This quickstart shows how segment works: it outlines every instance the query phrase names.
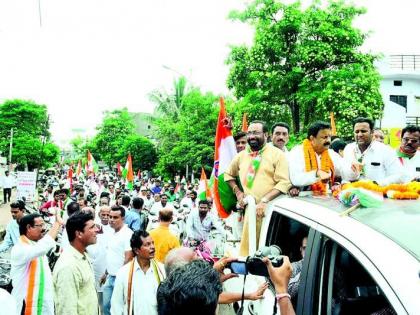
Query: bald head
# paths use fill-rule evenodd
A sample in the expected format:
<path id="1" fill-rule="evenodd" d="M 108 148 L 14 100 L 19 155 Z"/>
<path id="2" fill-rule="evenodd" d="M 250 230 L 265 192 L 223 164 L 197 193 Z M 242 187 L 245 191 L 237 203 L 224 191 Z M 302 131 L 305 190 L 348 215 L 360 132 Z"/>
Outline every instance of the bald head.
<path id="1" fill-rule="evenodd" d="M 179 247 L 181 248 L 172 249 L 167 255 L 165 259 L 165 267 L 166 275 L 168 276 L 171 272 L 177 268 L 187 264 L 193 260 L 197 258 L 196 254 L 191 248 L 183 247 Z"/>

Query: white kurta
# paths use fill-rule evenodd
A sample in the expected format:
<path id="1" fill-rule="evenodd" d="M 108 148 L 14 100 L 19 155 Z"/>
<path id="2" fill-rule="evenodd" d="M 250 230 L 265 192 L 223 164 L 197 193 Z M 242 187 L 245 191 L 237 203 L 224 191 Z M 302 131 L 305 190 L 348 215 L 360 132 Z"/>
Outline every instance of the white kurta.
<path id="1" fill-rule="evenodd" d="M 298 145 L 292 149 L 289 153 L 288 157 L 289 165 L 289 173 L 290 179 L 293 185 L 301 187 L 308 186 L 313 184 L 319 180 L 316 175 L 316 171 L 311 171 L 307 172 L 305 167 L 305 163 L 303 145 Z M 354 180 L 357 178 L 357 174 L 351 170 L 351 164 L 341 158 L 341 156 L 334 151 L 330 149 L 328 151 L 331 159 L 334 165 L 335 176 L 339 176 L 344 179 L 345 177 L 349 180 Z M 321 166 L 320 155 L 316 154 L 318 165 L 319 170 Z"/>
<path id="2" fill-rule="evenodd" d="M 401 183 L 402 179 L 403 169 L 398 159 L 394 150 L 388 146 L 382 143 L 376 141 L 372 141 L 370 146 L 362 153 L 360 151 L 356 143 L 351 143 L 346 146 L 344 150 L 344 159 L 349 163 L 355 162 L 361 159 L 364 166 L 363 174 L 361 175 L 359 179 L 376 181 L 379 185 L 383 186 L 394 183 Z"/>

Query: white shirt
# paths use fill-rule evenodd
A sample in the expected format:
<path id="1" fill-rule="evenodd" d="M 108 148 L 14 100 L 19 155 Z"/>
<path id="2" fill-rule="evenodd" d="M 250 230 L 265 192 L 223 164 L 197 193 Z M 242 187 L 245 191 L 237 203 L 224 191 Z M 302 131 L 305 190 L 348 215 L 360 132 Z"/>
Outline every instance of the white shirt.
<path id="1" fill-rule="evenodd" d="M 209 212 L 208 212 L 206 216 L 202 221 L 200 218 L 198 209 L 195 209 L 190 212 L 187 219 L 186 226 L 187 237 L 196 240 L 208 240 L 210 232 L 212 227 L 215 227 L 222 235 L 226 235 L 224 229 L 221 223 L 216 216 Z"/>
<path id="2" fill-rule="evenodd" d="M 16 302 L 12 295 L 11 295 L 5 290 L 1 288 L 0 289 L 0 303 L 2 311 L 5 314 L 16 314 L 17 312 L 16 306 Z"/>
<path id="3" fill-rule="evenodd" d="M 151 208 L 150 210 L 150 214 L 156 216 L 160 215 L 159 214 L 159 211 L 164 208 L 167 209 L 171 209 L 174 213 L 175 211 L 175 210 L 172 204 L 173 203 L 167 202 L 167 204 L 163 207 L 161 202 L 155 202 Z"/>
<path id="4" fill-rule="evenodd" d="M 150 210 L 155 202 L 154 201 L 154 200 L 151 196 L 149 200 L 146 196 L 141 196 L 142 200 L 143 198 L 144 203 L 143 208 L 148 209 L 146 210 Z"/>
<path id="5" fill-rule="evenodd" d="M 303 145 L 298 145 L 291 150 L 288 155 L 289 167 L 289 174 L 291 182 L 294 186 L 298 186 L 301 187 L 311 185 L 319 180 L 316 175 L 316 171 L 306 171 L 305 164 Z M 345 177 L 355 181 L 358 175 L 351 170 L 351 164 L 343 160 L 340 155 L 329 148 L 328 152 L 331 159 L 334 165 L 335 176 L 340 176 L 344 179 Z M 316 154 L 318 169 L 319 169 L 321 165 L 320 156 Z"/>
<path id="6" fill-rule="evenodd" d="M 157 315 L 157 302 L 156 295 L 159 284 L 155 274 L 154 269 L 151 264 L 145 274 L 135 258 L 132 284 L 131 301 L 132 314 Z M 127 303 L 128 285 L 128 281 L 131 263 L 127 263 L 118 271 L 115 282 L 111 302 L 111 315 L 126 315 L 128 310 Z M 162 281 L 164 277 L 164 269 L 163 265 L 157 262 L 159 273 L 163 277 L 159 279 Z"/>
<path id="7" fill-rule="evenodd" d="M 14 183 L 14 179 L 9 173 L 9 176 L 3 176 L 2 180 L 2 184 L 3 188 L 12 188 L 12 187 Z"/>
<path id="8" fill-rule="evenodd" d="M 100 279 L 104 274 L 106 270 L 107 255 L 105 254 L 107 253 L 106 249 L 110 239 L 114 231 L 109 224 L 105 225 L 101 225 L 103 233 L 97 235 L 97 243 L 87 246 L 86 250 L 91 259 L 94 272 L 95 280 L 95 287 L 98 292 L 102 292 L 102 287 L 99 283 Z"/>
<path id="9" fill-rule="evenodd" d="M 113 232 L 110 237 L 106 251 L 106 269 L 109 275 L 115 276 L 118 270 L 123 266 L 125 257 L 125 252 L 131 250 L 130 241 L 133 232 L 125 223 L 122 228 L 117 232 Z"/>
<path id="10" fill-rule="evenodd" d="M 52 276 L 48 263 L 48 259 L 45 255 L 50 249 L 54 248 L 56 243 L 48 233 L 42 239 L 36 242 L 31 242 L 31 245 L 24 244 L 19 240 L 12 249 L 11 254 L 11 274 L 13 289 L 12 294 L 16 301 L 18 311 L 22 309 L 23 302 L 27 294 L 28 287 L 29 267 L 30 262 L 35 258 L 43 256 L 43 266 L 45 279 L 44 290 L 43 315 L 54 315 L 54 299 Z M 39 275 L 36 275 L 36 279 L 38 279 Z"/>
<path id="11" fill-rule="evenodd" d="M 409 182 L 415 179 L 419 179 L 420 177 L 420 151 L 417 151 L 416 153 L 411 159 L 407 158 L 398 158 L 402 165 L 404 170 L 403 181 L 405 183 Z"/>
<path id="12" fill-rule="evenodd" d="M 344 150 L 344 159 L 349 163 L 355 162 L 361 159 L 364 166 L 363 171 L 365 173 L 361 175 L 359 179 L 376 181 L 379 185 L 384 186 L 394 183 L 401 183 L 403 170 L 401 164 L 397 158 L 395 151 L 388 146 L 382 143 L 376 141 L 372 141 L 369 147 L 362 153 L 356 143 L 354 142 L 347 145 Z M 345 180 L 353 180 L 347 178 Z"/>

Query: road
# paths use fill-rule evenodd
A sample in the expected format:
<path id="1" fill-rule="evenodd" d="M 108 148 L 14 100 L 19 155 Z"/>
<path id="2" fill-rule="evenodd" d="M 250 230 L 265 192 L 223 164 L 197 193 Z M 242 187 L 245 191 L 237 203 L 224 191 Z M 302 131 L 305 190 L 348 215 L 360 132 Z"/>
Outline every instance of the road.
<path id="1" fill-rule="evenodd" d="M 9 223 L 12 218 L 10 211 L 10 204 L 11 203 L 5 204 L 2 202 L 0 206 L 0 240 L 4 239 L 3 238 L 3 234 L 5 230 L 8 223 Z M 13 188 L 11 201 L 14 201 L 15 195 L 15 188 L 14 190 Z M 1 201 L 3 201 L 3 197 L 2 190 L 1 191 Z"/>

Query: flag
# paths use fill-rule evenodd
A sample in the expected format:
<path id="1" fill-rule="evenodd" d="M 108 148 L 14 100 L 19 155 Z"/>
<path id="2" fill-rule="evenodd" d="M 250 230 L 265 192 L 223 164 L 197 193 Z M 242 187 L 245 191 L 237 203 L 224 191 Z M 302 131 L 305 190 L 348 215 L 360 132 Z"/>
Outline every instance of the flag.
<path id="1" fill-rule="evenodd" d="M 332 112 L 330 112 L 330 116 L 331 132 L 333 136 L 336 136 L 337 135 L 335 121 L 334 117 L 334 113 Z"/>
<path id="2" fill-rule="evenodd" d="M 203 168 L 202 169 L 201 174 L 198 191 L 198 196 L 199 200 L 205 200 L 209 197 L 211 197 L 211 192 L 208 184 L 207 177 Z"/>
<path id="3" fill-rule="evenodd" d="M 225 218 L 229 215 L 231 210 L 236 204 L 236 198 L 228 184 L 224 180 L 224 172 L 228 167 L 233 158 L 237 153 L 234 139 L 230 129 L 225 127 L 223 122 L 226 117 L 226 112 L 223 98 L 220 98 L 220 108 L 216 130 L 215 147 L 214 166 L 212 174 L 213 180 L 213 185 L 212 189 L 213 191 L 214 201 L 220 217 Z"/>
<path id="4" fill-rule="evenodd" d="M 137 177 L 140 181 L 141 177 L 141 170 L 139 169 L 137 175 Z"/>
<path id="5" fill-rule="evenodd" d="M 77 167 L 76 172 L 77 177 L 79 177 L 82 170 L 81 161 L 80 159 L 78 162 L 78 163 Z"/>
<path id="6" fill-rule="evenodd" d="M 181 180 L 182 185 L 183 184 L 186 184 L 187 183 L 184 175 Z"/>
<path id="7" fill-rule="evenodd" d="M 73 191 L 73 181 L 72 183 L 73 177 L 73 166 L 71 165 L 67 173 L 67 179 L 69 186 L 71 194 Z"/>
<path id="8" fill-rule="evenodd" d="M 177 184 L 174 190 L 174 193 L 177 194 L 180 192 L 180 183 L 177 183 Z"/>
<path id="9" fill-rule="evenodd" d="M 122 171 L 122 177 L 126 179 L 127 184 L 127 188 L 132 191 L 134 182 L 134 177 L 132 165 L 132 161 L 131 154 L 129 154 L 127 160 L 126 164 L 123 170 Z"/>
<path id="10" fill-rule="evenodd" d="M 118 161 L 117 164 L 117 172 L 118 176 L 121 176 L 122 174 L 121 165 Z"/>
<path id="11" fill-rule="evenodd" d="M 88 149 L 87 154 L 87 174 L 88 176 L 92 174 L 98 174 L 99 168 L 97 163 L 92 155 Z"/>
<path id="12" fill-rule="evenodd" d="M 243 114 L 242 125 L 242 130 L 243 132 L 247 132 L 248 128 L 247 115 L 247 113 L 245 113 Z"/>

